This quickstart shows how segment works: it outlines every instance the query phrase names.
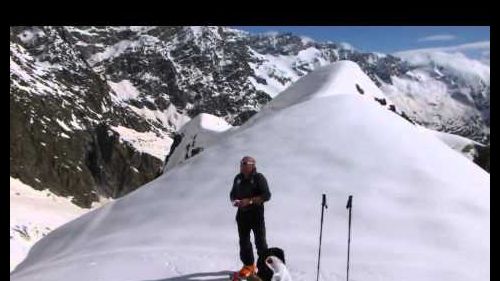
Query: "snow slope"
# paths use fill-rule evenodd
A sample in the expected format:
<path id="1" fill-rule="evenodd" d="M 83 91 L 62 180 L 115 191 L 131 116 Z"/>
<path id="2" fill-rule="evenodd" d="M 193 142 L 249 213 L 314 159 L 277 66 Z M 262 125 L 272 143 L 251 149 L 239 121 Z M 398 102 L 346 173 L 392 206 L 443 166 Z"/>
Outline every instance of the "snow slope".
<path id="1" fill-rule="evenodd" d="M 90 210 L 81 208 L 71 203 L 71 198 L 57 196 L 49 191 L 38 191 L 16 179 L 11 177 L 10 180 L 10 269 L 13 270 L 26 256 L 31 246 L 54 229 L 82 215 Z M 99 203 L 94 203 L 93 209 L 101 206 L 108 200 L 104 200 Z"/>
<path id="2" fill-rule="evenodd" d="M 469 160 L 473 161 L 475 156 L 477 156 L 477 150 L 473 147 L 478 146 L 484 146 L 484 145 L 469 139 L 456 135 L 437 131 L 428 129 L 423 127 L 419 127 L 421 130 L 437 137 L 451 148 L 467 157 Z"/>
<path id="3" fill-rule="evenodd" d="M 347 227 L 347 213 L 345 206 L 348 195 L 354 195 L 351 249 L 351 280 L 417 281 L 430 280 L 489 280 L 489 198 L 489 174 L 436 138 L 419 130 L 410 123 L 356 92 L 355 83 L 366 90 L 374 87 L 351 62 L 340 62 L 316 71 L 301 79 L 292 87 L 279 95 L 267 108 L 198 155 L 134 192 L 55 230 L 35 245 L 27 258 L 10 276 L 13 281 L 37 280 L 92 280 L 225 280 L 227 271 L 239 268 L 238 243 L 234 209 L 230 206 L 228 194 L 241 157 L 248 154 L 256 157 L 258 169 L 266 175 L 272 192 L 271 201 L 266 204 L 267 244 L 284 248 L 292 280 L 303 281 L 315 278 L 321 194 L 327 193 L 329 207 L 324 217 L 321 280 L 340 280 L 345 278 Z M 350 80 L 332 81 L 339 73 Z"/>
<path id="4" fill-rule="evenodd" d="M 114 131 L 119 133 L 120 137 L 120 140 L 130 143 L 136 150 L 142 153 L 147 153 L 163 161 L 166 154 L 167 155 L 170 147 L 173 142 L 171 138 L 164 136 L 159 138 L 154 132 L 138 132 L 132 129 L 121 126 L 111 126 L 110 128 Z"/>

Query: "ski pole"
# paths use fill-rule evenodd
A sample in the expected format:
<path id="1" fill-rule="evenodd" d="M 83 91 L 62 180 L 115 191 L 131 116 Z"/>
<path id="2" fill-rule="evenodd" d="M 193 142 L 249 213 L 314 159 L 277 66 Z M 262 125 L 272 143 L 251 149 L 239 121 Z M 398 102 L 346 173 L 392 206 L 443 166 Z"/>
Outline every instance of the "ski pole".
<path id="1" fill-rule="evenodd" d="M 317 273 L 317 280 L 315 281 L 319 281 L 320 260 L 321 252 L 322 234 L 323 225 L 324 211 L 325 207 L 327 209 L 328 207 L 326 203 L 326 194 L 323 194 L 322 197 L 322 203 L 321 220 L 320 229 L 319 248 L 318 256 Z"/>
<path id="2" fill-rule="evenodd" d="M 352 202 L 352 195 L 350 195 L 347 202 L 346 209 L 349 209 L 349 213 L 348 232 L 348 243 L 347 262 L 347 281 L 349 280 L 349 268 L 350 250 L 351 231 L 351 220 Z"/>

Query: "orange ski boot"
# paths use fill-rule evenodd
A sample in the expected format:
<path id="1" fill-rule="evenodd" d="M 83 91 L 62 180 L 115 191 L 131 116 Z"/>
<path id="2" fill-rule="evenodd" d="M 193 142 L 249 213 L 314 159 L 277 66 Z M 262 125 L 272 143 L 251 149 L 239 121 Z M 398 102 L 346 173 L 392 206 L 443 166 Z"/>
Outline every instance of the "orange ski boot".
<path id="1" fill-rule="evenodd" d="M 257 269 L 255 265 L 251 264 L 253 265 L 242 266 L 244 267 L 239 271 L 239 276 L 242 278 L 247 278 L 251 275 L 255 274 Z"/>

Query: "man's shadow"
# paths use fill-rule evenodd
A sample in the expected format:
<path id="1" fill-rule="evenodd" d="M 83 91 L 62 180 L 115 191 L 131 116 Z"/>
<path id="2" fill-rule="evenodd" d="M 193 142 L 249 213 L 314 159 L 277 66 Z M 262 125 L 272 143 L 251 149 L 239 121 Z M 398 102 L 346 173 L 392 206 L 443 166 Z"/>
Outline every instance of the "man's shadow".
<path id="1" fill-rule="evenodd" d="M 180 276 L 162 279 L 152 280 L 143 280 L 146 281 L 226 281 L 230 280 L 230 276 L 234 273 L 230 271 L 220 271 L 218 272 L 211 272 L 197 273 Z"/>

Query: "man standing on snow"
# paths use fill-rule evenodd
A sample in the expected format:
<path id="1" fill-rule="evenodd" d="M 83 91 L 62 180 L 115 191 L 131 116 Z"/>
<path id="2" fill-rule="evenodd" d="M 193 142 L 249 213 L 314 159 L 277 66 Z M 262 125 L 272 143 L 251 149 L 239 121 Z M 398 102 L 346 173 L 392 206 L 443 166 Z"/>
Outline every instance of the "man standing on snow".
<path id="1" fill-rule="evenodd" d="M 247 277 L 256 272 L 253 250 L 250 238 L 250 232 L 253 231 L 258 256 L 263 256 L 267 248 L 264 215 L 264 202 L 268 201 L 271 196 L 266 179 L 263 174 L 256 172 L 256 160 L 249 156 L 244 156 L 240 163 L 240 173 L 234 177 L 233 186 L 230 193 L 230 199 L 234 206 L 238 208 L 236 219 L 238 227 L 240 251 L 240 258 L 244 265 L 239 272 L 240 276 Z"/>

